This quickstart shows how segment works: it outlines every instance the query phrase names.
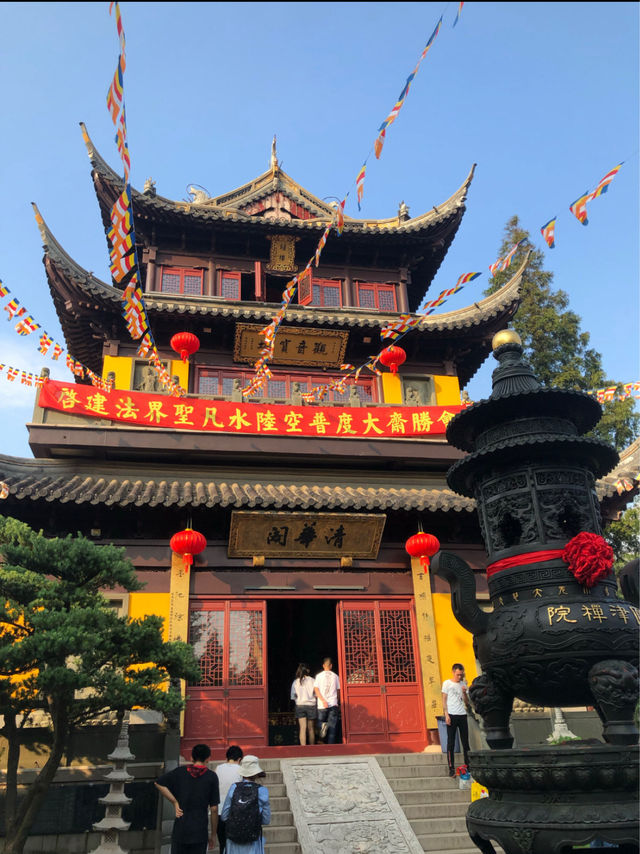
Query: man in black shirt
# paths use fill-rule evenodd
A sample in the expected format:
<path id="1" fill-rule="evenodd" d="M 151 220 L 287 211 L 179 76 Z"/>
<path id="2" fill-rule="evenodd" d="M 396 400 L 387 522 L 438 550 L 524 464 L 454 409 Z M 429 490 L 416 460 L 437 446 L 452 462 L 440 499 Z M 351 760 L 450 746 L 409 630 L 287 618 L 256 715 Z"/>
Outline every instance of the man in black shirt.
<path id="1" fill-rule="evenodd" d="M 179 767 L 161 776 L 155 784 L 160 793 L 174 806 L 176 818 L 173 828 L 171 854 L 206 854 L 207 848 L 213 849 L 215 845 L 218 820 L 219 784 L 216 773 L 208 769 L 206 763 L 211 754 L 210 748 L 203 744 L 197 744 L 192 750 L 193 764 Z M 210 808 L 211 814 L 210 832 L 208 832 L 207 812 Z"/>

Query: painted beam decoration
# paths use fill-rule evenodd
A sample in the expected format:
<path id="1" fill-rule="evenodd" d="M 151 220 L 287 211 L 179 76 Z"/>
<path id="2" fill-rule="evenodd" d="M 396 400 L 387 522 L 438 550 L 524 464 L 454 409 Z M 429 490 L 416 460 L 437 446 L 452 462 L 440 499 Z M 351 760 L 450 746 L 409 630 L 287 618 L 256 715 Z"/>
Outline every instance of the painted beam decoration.
<path id="1" fill-rule="evenodd" d="M 349 331 L 315 329 L 291 327 L 281 327 L 274 343 L 273 363 L 278 364 L 339 368 L 343 364 Z M 260 325 L 239 323 L 236 327 L 233 361 L 254 363 L 259 354 L 262 344 Z"/>
<path id="2" fill-rule="evenodd" d="M 280 512 L 266 513 L 258 511 L 233 511 L 229 537 L 228 556 L 239 558 L 259 555 L 264 557 L 330 559 L 346 557 L 373 560 L 377 558 L 386 518 L 385 514 L 295 513 Z"/>
<path id="3" fill-rule="evenodd" d="M 426 438 L 445 434 L 447 424 L 463 406 L 398 407 L 373 405 L 368 407 L 296 406 L 277 404 L 242 403 L 191 398 L 177 400 L 166 395 L 116 390 L 110 393 L 87 386 L 47 380 L 41 388 L 38 404 L 42 408 L 140 426 L 217 433 L 252 435 L 300 436 L 343 439 Z"/>

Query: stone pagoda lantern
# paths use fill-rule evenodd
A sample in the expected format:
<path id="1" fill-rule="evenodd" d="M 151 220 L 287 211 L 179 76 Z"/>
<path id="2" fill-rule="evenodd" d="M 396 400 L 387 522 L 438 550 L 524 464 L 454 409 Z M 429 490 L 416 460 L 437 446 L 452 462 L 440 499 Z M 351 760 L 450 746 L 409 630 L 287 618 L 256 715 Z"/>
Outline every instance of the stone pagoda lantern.
<path id="1" fill-rule="evenodd" d="M 617 596 L 617 583 L 612 571 L 613 551 L 603 539 L 595 482 L 617 464 L 617 453 L 602 441 L 585 437 L 602 415 L 598 401 L 581 392 L 542 387 L 523 360 L 520 338 L 509 329 L 493 337 L 494 355 L 500 365 L 494 370 L 492 395 L 459 413 L 448 425 L 447 440 L 468 454 L 448 471 L 448 485 L 457 492 L 476 499 L 481 529 L 488 556 L 487 579 L 493 611 L 486 612 L 477 607 L 473 570 L 459 557 L 442 551 L 433 559 L 433 571 L 451 584 L 454 615 L 474 636 L 474 651 L 483 673 L 470 686 L 470 699 L 483 722 L 489 750 L 471 754 L 471 775 L 489 789 L 489 797 L 471 803 L 466 822 L 472 839 L 482 852 L 493 853 L 492 838 L 509 854 L 564 854 L 577 845 L 612 843 L 622 852 L 638 852 L 637 755 L 638 731 L 633 720 L 638 697 L 639 610 Z M 509 721 L 514 698 L 540 706 L 594 706 L 602 722 L 604 743 L 579 741 L 525 750 L 513 750 Z"/>

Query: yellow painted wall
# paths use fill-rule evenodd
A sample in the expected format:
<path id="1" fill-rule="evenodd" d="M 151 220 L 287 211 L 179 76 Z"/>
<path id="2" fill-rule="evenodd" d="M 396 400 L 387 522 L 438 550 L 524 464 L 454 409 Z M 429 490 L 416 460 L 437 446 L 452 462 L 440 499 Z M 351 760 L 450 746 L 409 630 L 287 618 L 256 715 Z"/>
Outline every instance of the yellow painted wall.
<path id="1" fill-rule="evenodd" d="M 453 376 L 433 376 L 435 388 L 437 405 L 441 406 L 452 405 L 459 405 L 461 401 L 459 382 L 457 377 Z"/>
<path id="2" fill-rule="evenodd" d="M 402 387 L 401 380 L 398 374 L 394 374 L 390 373 L 384 373 L 382 377 L 383 395 L 385 403 L 402 404 Z"/>
<path id="3" fill-rule="evenodd" d="M 432 599 L 437 639 L 438 655 L 441 682 L 450 677 L 452 665 L 456 663 L 463 663 L 466 673 L 466 678 L 468 685 L 478 674 L 472 644 L 472 635 L 459 624 L 453 614 L 451 607 L 451 598 L 449 593 L 432 593 Z"/>
<path id="4" fill-rule="evenodd" d="M 436 396 L 436 405 L 444 406 L 449 405 L 460 405 L 460 390 L 458 378 L 453 376 L 435 375 L 433 377 Z M 382 382 L 384 402 L 388 404 L 402 404 L 403 400 L 402 391 L 402 382 L 399 374 L 385 373 L 382 376 Z"/>
<path id="5" fill-rule="evenodd" d="M 105 356 L 103 366 L 103 379 L 106 379 L 110 372 L 115 372 L 115 388 L 122 390 L 130 390 L 132 371 L 132 359 L 128 357 L 121 357 Z"/>
<path id="6" fill-rule="evenodd" d="M 115 388 L 121 390 L 130 390 L 133 367 L 133 359 L 130 357 L 120 356 L 116 357 L 112 356 L 105 356 L 103 368 L 103 379 L 106 379 L 109 372 L 115 372 Z M 180 385 L 184 388 L 188 390 L 189 372 L 189 363 L 184 363 L 179 359 L 169 361 L 169 372 L 171 377 L 178 376 Z"/>
<path id="7" fill-rule="evenodd" d="M 128 616 L 133 619 L 140 618 L 152 614 L 160 616 L 164 618 L 163 631 L 163 640 L 168 642 L 169 634 L 170 593 L 154 593 L 134 592 L 129 595 L 129 612 Z"/>
<path id="8" fill-rule="evenodd" d="M 170 373 L 171 377 L 178 376 L 180 385 L 187 391 L 189 387 L 189 362 L 183 363 L 181 359 L 172 360 L 170 364 Z"/>

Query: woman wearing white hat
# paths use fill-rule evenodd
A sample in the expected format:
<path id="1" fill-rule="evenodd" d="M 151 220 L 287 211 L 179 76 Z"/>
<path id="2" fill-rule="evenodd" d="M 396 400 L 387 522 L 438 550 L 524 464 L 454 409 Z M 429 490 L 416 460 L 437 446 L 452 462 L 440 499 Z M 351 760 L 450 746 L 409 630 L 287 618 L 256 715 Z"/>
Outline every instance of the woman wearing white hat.
<path id="1" fill-rule="evenodd" d="M 246 755 L 238 765 L 238 769 L 244 780 L 231 785 L 222 809 L 221 817 L 224 822 L 227 837 L 225 854 L 264 854 L 264 839 L 261 826 L 270 824 L 271 817 L 268 789 L 255 781 L 265 776 L 256 756 Z"/>

